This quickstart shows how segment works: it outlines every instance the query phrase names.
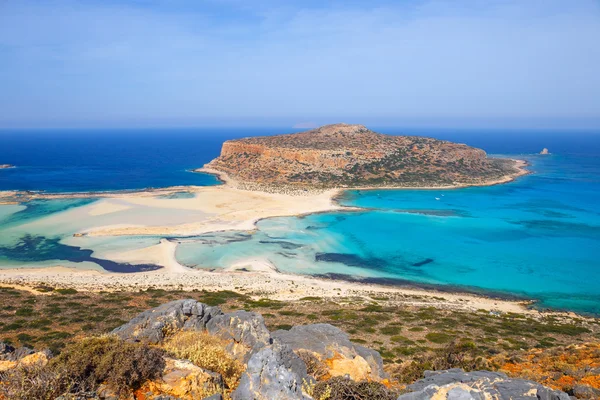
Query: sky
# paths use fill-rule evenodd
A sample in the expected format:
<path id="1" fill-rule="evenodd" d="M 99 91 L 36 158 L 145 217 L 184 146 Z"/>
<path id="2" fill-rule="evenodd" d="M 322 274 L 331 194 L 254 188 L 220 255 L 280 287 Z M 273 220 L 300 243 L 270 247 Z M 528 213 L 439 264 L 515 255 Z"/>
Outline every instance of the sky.
<path id="1" fill-rule="evenodd" d="M 460 127 L 600 128 L 600 0 L 342 0 L 338 1 L 312 0 L 131 0 L 0 0 L 0 128 L 47 127 L 274 126 L 309 127 L 327 123 L 344 122 L 386 126 Z"/>

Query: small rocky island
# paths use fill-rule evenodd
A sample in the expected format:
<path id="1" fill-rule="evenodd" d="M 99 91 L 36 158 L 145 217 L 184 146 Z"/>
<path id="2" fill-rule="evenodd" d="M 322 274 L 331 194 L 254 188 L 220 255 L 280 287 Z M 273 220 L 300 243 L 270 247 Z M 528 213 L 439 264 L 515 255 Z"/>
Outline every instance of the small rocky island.
<path id="1" fill-rule="evenodd" d="M 260 137 L 254 137 L 227 141 L 223 144 L 221 155 L 206 165 L 204 170 L 224 173 L 242 187 L 259 189 L 279 187 L 310 188 L 385 187 L 439 187 L 493 184 L 507 181 L 524 173 L 517 161 L 508 159 L 488 158 L 485 151 L 462 144 L 418 136 L 392 136 L 374 132 L 361 125 L 334 124 L 299 133 Z"/>
<path id="2" fill-rule="evenodd" d="M 0 169 L 5 169 L 14 168 L 14 166 L 10 164 L 0 164 Z"/>

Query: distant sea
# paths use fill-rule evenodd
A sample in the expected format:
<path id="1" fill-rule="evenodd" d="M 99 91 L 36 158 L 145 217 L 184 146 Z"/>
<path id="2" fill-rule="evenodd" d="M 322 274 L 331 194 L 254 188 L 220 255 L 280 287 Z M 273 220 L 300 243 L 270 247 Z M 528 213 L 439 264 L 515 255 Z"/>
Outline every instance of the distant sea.
<path id="1" fill-rule="evenodd" d="M 537 306 L 600 314 L 600 132 L 469 130 L 414 130 L 371 127 L 381 133 L 422 135 L 459 142 L 482 148 L 489 153 L 524 159 L 530 162 L 533 174 L 504 185 L 453 190 L 395 190 L 347 191 L 340 200 L 343 204 L 367 207 L 365 212 L 317 214 L 303 217 L 273 218 L 261 221 L 255 235 L 234 232 L 205 235 L 180 245 L 177 251 L 178 261 L 192 267 L 222 267 L 248 257 L 265 257 L 283 271 L 348 279 L 360 278 L 375 282 L 426 285 L 442 288 L 533 299 L 538 301 Z M 261 134 L 290 133 L 291 129 L 233 129 L 42 131 L 0 131 L 0 164 L 14 164 L 18 168 L 0 171 L 0 190 L 40 190 L 54 192 L 104 191 L 182 185 L 213 185 L 218 183 L 213 176 L 188 172 L 217 157 L 223 140 Z M 0 245 L 0 261 L 9 261 L 12 253 Z M 36 218 L 34 206 L 20 213 L 20 218 Z M 553 153 L 548 156 L 536 155 L 545 146 Z M 0 237 L 4 224 L 0 205 Z M 45 206 L 43 215 L 53 208 Z"/>

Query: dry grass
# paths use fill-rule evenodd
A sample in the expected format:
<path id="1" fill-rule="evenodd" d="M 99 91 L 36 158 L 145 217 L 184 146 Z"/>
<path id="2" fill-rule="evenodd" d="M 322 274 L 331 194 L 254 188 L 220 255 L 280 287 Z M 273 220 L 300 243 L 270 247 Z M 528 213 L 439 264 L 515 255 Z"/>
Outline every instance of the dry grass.
<path id="1" fill-rule="evenodd" d="M 162 351 L 142 344 L 124 342 L 111 336 L 89 338 L 67 345 L 61 354 L 53 359 L 46 365 L 42 364 L 18 367 L 0 375 L 0 399 L 31 400 L 40 400 L 53 399 L 66 394 L 76 394 L 95 391 L 102 383 L 120 396 L 129 395 L 146 381 L 160 376 L 165 365 L 162 355 Z"/>
<path id="2" fill-rule="evenodd" d="M 574 345 L 562 348 L 532 350 L 524 354 L 519 354 L 511 357 L 503 356 L 498 356 L 494 359 L 501 364 L 500 370 L 511 376 L 534 380 L 550 387 L 568 392 L 572 391 L 576 385 L 585 385 L 600 390 L 600 343 L 589 343 L 580 345 Z"/>
<path id="3" fill-rule="evenodd" d="M 227 342 L 221 339 L 204 332 L 190 331 L 182 331 L 171 337 L 163 346 L 166 351 L 178 358 L 187 359 L 199 367 L 221 374 L 228 389 L 236 389 L 244 369 L 242 363 L 234 359 L 225 349 Z"/>
<path id="4" fill-rule="evenodd" d="M 5 400 L 52 400 L 66 393 L 70 393 L 83 390 L 85 385 L 71 378 L 67 371 L 55 368 L 48 368 L 40 364 L 35 365 L 21 366 L 0 374 L 0 399 Z"/>
<path id="5" fill-rule="evenodd" d="M 318 381 L 325 379 L 328 374 L 328 368 L 315 354 L 310 351 L 304 350 L 300 350 L 295 352 L 299 357 L 306 365 L 307 369 L 307 373 Z"/>
<path id="6" fill-rule="evenodd" d="M 344 377 L 335 377 L 325 381 L 317 383 L 312 391 L 312 396 L 317 399 L 322 400 L 394 400 L 398 397 L 398 393 L 389 389 L 381 383 L 365 381 L 359 382 L 353 381 Z"/>

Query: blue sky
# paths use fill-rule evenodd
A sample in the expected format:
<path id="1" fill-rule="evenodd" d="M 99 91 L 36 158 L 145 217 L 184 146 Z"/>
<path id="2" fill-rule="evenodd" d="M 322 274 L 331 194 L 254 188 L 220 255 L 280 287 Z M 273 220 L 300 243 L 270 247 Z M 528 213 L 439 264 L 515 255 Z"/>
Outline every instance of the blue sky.
<path id="1" fill-rule="evenodd" d="M 0 127 L 223 126 L 254 125 L 305 126 L 342 121 L 378 125 L 446 127 L 600 127 L 600 2 L 596 0 L 479 0 L 334 1 L 216 0 L 58 1 L 0 0 Z"/>

